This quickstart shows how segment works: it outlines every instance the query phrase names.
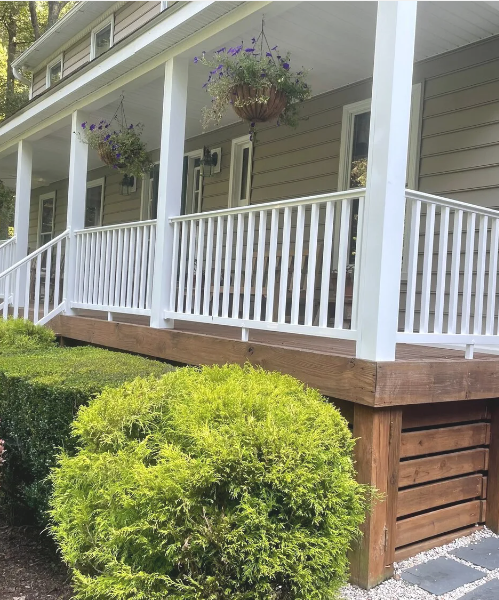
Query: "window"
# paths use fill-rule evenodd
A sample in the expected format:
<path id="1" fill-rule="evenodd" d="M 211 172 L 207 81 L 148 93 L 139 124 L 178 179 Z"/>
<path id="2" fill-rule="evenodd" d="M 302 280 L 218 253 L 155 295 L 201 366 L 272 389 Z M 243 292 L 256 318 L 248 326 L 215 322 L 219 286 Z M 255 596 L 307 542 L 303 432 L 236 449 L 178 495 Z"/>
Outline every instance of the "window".
<path id="1" fill-rule="evenodd" d="M 201 175 L 201 161 L 203 154 L 203 150 L 199 149 L 185 154 L 184 159 L 183 188 L 183 193 L 182 202 L 184 214 L 192 214 L 202 211 L 202 198 L 203 178 Z"/>
<path id="2" fill-rule="evenodd" d="M 63 66 L 63 56 L 61 55 L 47 66 L 46 79 L 46 87 L 49 88 L 55 84 L 62 78 Z"/>
<path id="3" fill-rule="evenodd" d="M 338 190 L 344 190 L 365 187 L 366 183 L 370 125 L 370 117 L 371 99 L 344 106 L 343 113 L 338 182 Z M 413 85 L 411 109 L 407 171 L 407 186 L 412 189 L 416 188 L 417 178 L 417 161 L 418 139 L 421 99 L 421 84 Z M 352 220 L 350 230 L 349 257 L 349 264 L 353 264 L 355 259 L 358 215 L 358 200 L 354 200 L 352 206 Z"/>
<path id="4" fill-rule="evenodd" d="M 91 59 L 99 57 L 111 48 L 113 44 L 114 26 L 114 19 L 113 15 L 109 20 L 95 28 L 92 32 L 91 45 Z"/>
<path id="5" fill-rule="evenodd" d="M 56 201 L 56 192 L 51 192 L 40 196 L 39 203 L 39 217 L 38 238 L 38 242 L 40 247 L 46 244 L 53 238 L 54 234 L 55 205 Z"/>
<path id="6" fill-rule="evenodd" d="M 149 174 L 149 178 L 144 176 L 142 179 L 142 199 L 141 214 L 143 220 L 153 219 L 157 219 L 158 192 L 159 176 L 159 163 L 155 163 Z"/>
<path id="7" fill-rule="evenodd" d="M 248 135 L 232 140 L 232 146 L 231 165 L 229 187 L 229 206 L 236 207 L 250 204 L 251 186 L 252 156 L 252 144 Z"/>
<path id="8" fill-rule="evenodd" d="M 87 183 L 86 201 L 85 210 L 85 228 L 90 227 L 97 227 L 102 225 L 102 219 L 104 195 L 105 178 L 101 178 Z"/>

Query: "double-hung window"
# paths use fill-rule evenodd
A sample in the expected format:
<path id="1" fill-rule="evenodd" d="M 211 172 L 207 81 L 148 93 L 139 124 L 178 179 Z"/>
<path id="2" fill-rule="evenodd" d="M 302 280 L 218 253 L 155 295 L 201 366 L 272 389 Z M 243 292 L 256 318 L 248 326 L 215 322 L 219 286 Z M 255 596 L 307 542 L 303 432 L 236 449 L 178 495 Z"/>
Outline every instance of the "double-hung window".
<path id="1" fill-rule="evenodd" d="M 94 181 L 87 182 L 85 213 L 85 227 L 98 227 L 102 225 L 103 204 L 105 180 L 106 179 L 102 178 Z"/>
<path id="2" fill-rule="evenodd" d="M 49 88 L 55 84 L 62 78 L 63 70 L 63 55 L 57 56 L 57 58 L 47 65 L 46 78 L 46 87 Z"/>
<path id="3" fill-rule="evenodd" d="M 231 162 L 229 188 L 229 206 L 233 207 L 250 205 L 251 185 L 252 163 L 252 157 L 253 147 L 249 135 L 234 139 L 232 142 Z"/>
<path id="4" fill-rule="evenodd" d="M 39 199 L 39 215 L 38 238 L 39 248 L 53 239 L 54 233 L 55 210 L 56 200 L 56 192 L 52 192 L 41 195 Z"/>
<path id="5" fill-rule="evenodd" d="M 91 59 L 97 58 L 106 52 L 113 46 L 114 28 L 114 16 L 111 16 L 108 20 L 100 24 L 92 31 L 91 44 Z"/>

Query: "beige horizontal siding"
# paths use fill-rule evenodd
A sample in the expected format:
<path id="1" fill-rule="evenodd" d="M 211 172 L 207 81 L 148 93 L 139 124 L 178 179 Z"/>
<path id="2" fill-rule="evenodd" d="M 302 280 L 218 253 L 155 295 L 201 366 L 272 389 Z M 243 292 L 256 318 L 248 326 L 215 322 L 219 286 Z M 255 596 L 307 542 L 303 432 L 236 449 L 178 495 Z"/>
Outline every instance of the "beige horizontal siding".
<path id="1" fill-rule="evenodd" d="M 145 2 L 129 2 L 120 10 L 115 13 L 114 37 L 114 43 L 116 43 L 140 27 L 160 13 L 161 2 L 147 1 Z"/>
<path id="2" fill-rule="evenodd" d="M 91 36 L 89 35 L 69 49 L 64 54 L 63 69 L 64 77 L 75 71 L 90 60 L 90 56 Z"/>
<path id="3" fill-rule="evenodd" d="M 32 96 L 34 97 L 38 95 L 43 92 L 46 88 L 46 68 L 45 68 L 33 74 L 32 91 Z"/>

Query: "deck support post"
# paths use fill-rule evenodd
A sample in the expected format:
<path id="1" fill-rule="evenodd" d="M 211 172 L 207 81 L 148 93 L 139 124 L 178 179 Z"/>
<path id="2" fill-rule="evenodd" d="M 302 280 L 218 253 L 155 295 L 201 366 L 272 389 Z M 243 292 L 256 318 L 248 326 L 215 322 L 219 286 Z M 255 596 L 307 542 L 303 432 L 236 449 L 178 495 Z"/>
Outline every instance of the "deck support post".
<path id="1" fill-rule="evenodd" d="M 70 306 L 73 296 L 75 283 L 76 261 L 76 242 L 75 231 L 83 229 L 85 221 L 86 188 L 87 180 L 88 146 L 78 134 L 81 129 L 81 125 L 86 119 L 81 111 L 72 112 L 69 172 L 68 193 L 67 226 L 70 235 L 66 240 L 66 248 L 63 297 L 65 302 L 65 313 L 70 315 L 74 314 Z"/>
<path id="2" fill-rule="evenodd" d="M 488 471 L 487 483 L 486 506 L 486 526 L 495 533 L 499 533 L 499 400 L 495 400 L 489 401 L 491 420 Z"/>
<path id="3" fill-rule="evenodd" d="M 26 257 L 28 253 L 29 216 L 30 212 L 32 168 L 32 146 L 27 140 L 21 140 L 18 145 L 16 184 L 14 225 L 14 231 L 16 238 L 14 252 L 13 263 L 16 263 Z M 20 289 L 24 289 L 26 282 L 26 266 L 21 270 L 20 277 Z M 19 300 L 19 306 L 24 308 L 24 293 Z"/>
<path id="4" fill-rule="evenodd" d="M 173 227 L 169 221 L 170 217 L 181 215 L 182 194 L 183 162 L 185 134 L 188 74 L 188 63 L 186 58 L 174 57 L 165 63 L 165 71 L 159 172 L 156 245 L 151 308 L 151 326 L 158 328 L 173 328 L 173 320 L 165 320 L 164 311 L 170 309 L 171 289 L 172 284 L 171 280 L 173 260 L 177 260 L 178 256 L 173 256 Z"/>
<path id="5" fill-rule="evenodd" d="M 396 334 L 398 326 L 400 281 L 405 207 L 405 192 L 410 116 L 417 1 L 379 1 L 378 7 L 375 48 L 365 209 L 361 239 L 361 261 L 359 277 L 358 326 L 357 357 L 377 361 L 390 361 L 395 359 Z"/>
<path id="6" fill-rule="evenodd" d="M 364 588 L 370 589 L 393 574 L 393 566 L 395 543 L 401 434 L 402 426 L 402 411 L 399 407 L 377 409 L 355 403 L 354 410 L 353 434 L 356 439 L 355 456 L 358 482 L 375 486 L 382 497 L 376 501 L 361 528 L 363 536 L 355 545 L 351 553 L 351 582 Z"/>

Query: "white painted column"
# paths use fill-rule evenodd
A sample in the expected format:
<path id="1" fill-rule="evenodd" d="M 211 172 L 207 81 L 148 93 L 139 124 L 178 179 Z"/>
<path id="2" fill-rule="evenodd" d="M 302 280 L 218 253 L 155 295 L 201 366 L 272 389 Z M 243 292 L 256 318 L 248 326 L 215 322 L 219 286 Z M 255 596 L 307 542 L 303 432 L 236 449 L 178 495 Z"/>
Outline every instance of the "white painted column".
<path id="1" fill-rule="evenodd" d="M 32 148 L 30 143 L 24 139 L 18 143 L 18 146 L 15 204 L 14 229 L 14 233 L 16 238 L 13 260 L 14 264 L 26 257 L 28 252 L 29 217 L 30 213 L 32 170 Z M 20 289 L 23 290 L 26 284 L 26 268 L 23 267 L 20 274 Z M 24 294 L 21 294 L 22 298 L 19 301 L 19 306 L 24 307 Z"/>
<path id="2" fill-rule="evenodd" d="M 182 180 L 187 98 L 188 64 L 187 59 L 174 58 L 165 63 L 165 72 L 161 138 L 160 160 L 158 190 L 157 231 L 151 309 L 151 326 L 158 328 L 173 328 L 173 320 L 164 321 L 164 311 L 169 309 L 173 256 L 173 228 L 169 222 L 169 217 L 181 215 Z"/>
<path id="3" fill-rule="evenodd" d="M 63 297 L 66 301 L 65 314 L 74 314 L 70 307 L 74 292 L 76 267 L 76 242 L 74 232 L 84 228 L 88 156 L 88 146 L 80 137 L 78 133 L 81 129 L 81 123 L 87 120 L 81 111 L 74 111 L 72 115 L 69 172 L 67 217 L 67 227 L 70 233 L 66 243 L 66 249 Z"/>
<path id="4" fill-rule="evenodd" d="M 404 226 L 405 194 L 415 36 L 417 1 L 379 1 L 378 8 L 374 64 L 366 197 L 364 225 L 361 239 L 362 255 L 359 288 L 357 357 L 376 361 L 390 361 L 395 359 L 396 334 L 398 325 L 400 282 Z"/>

